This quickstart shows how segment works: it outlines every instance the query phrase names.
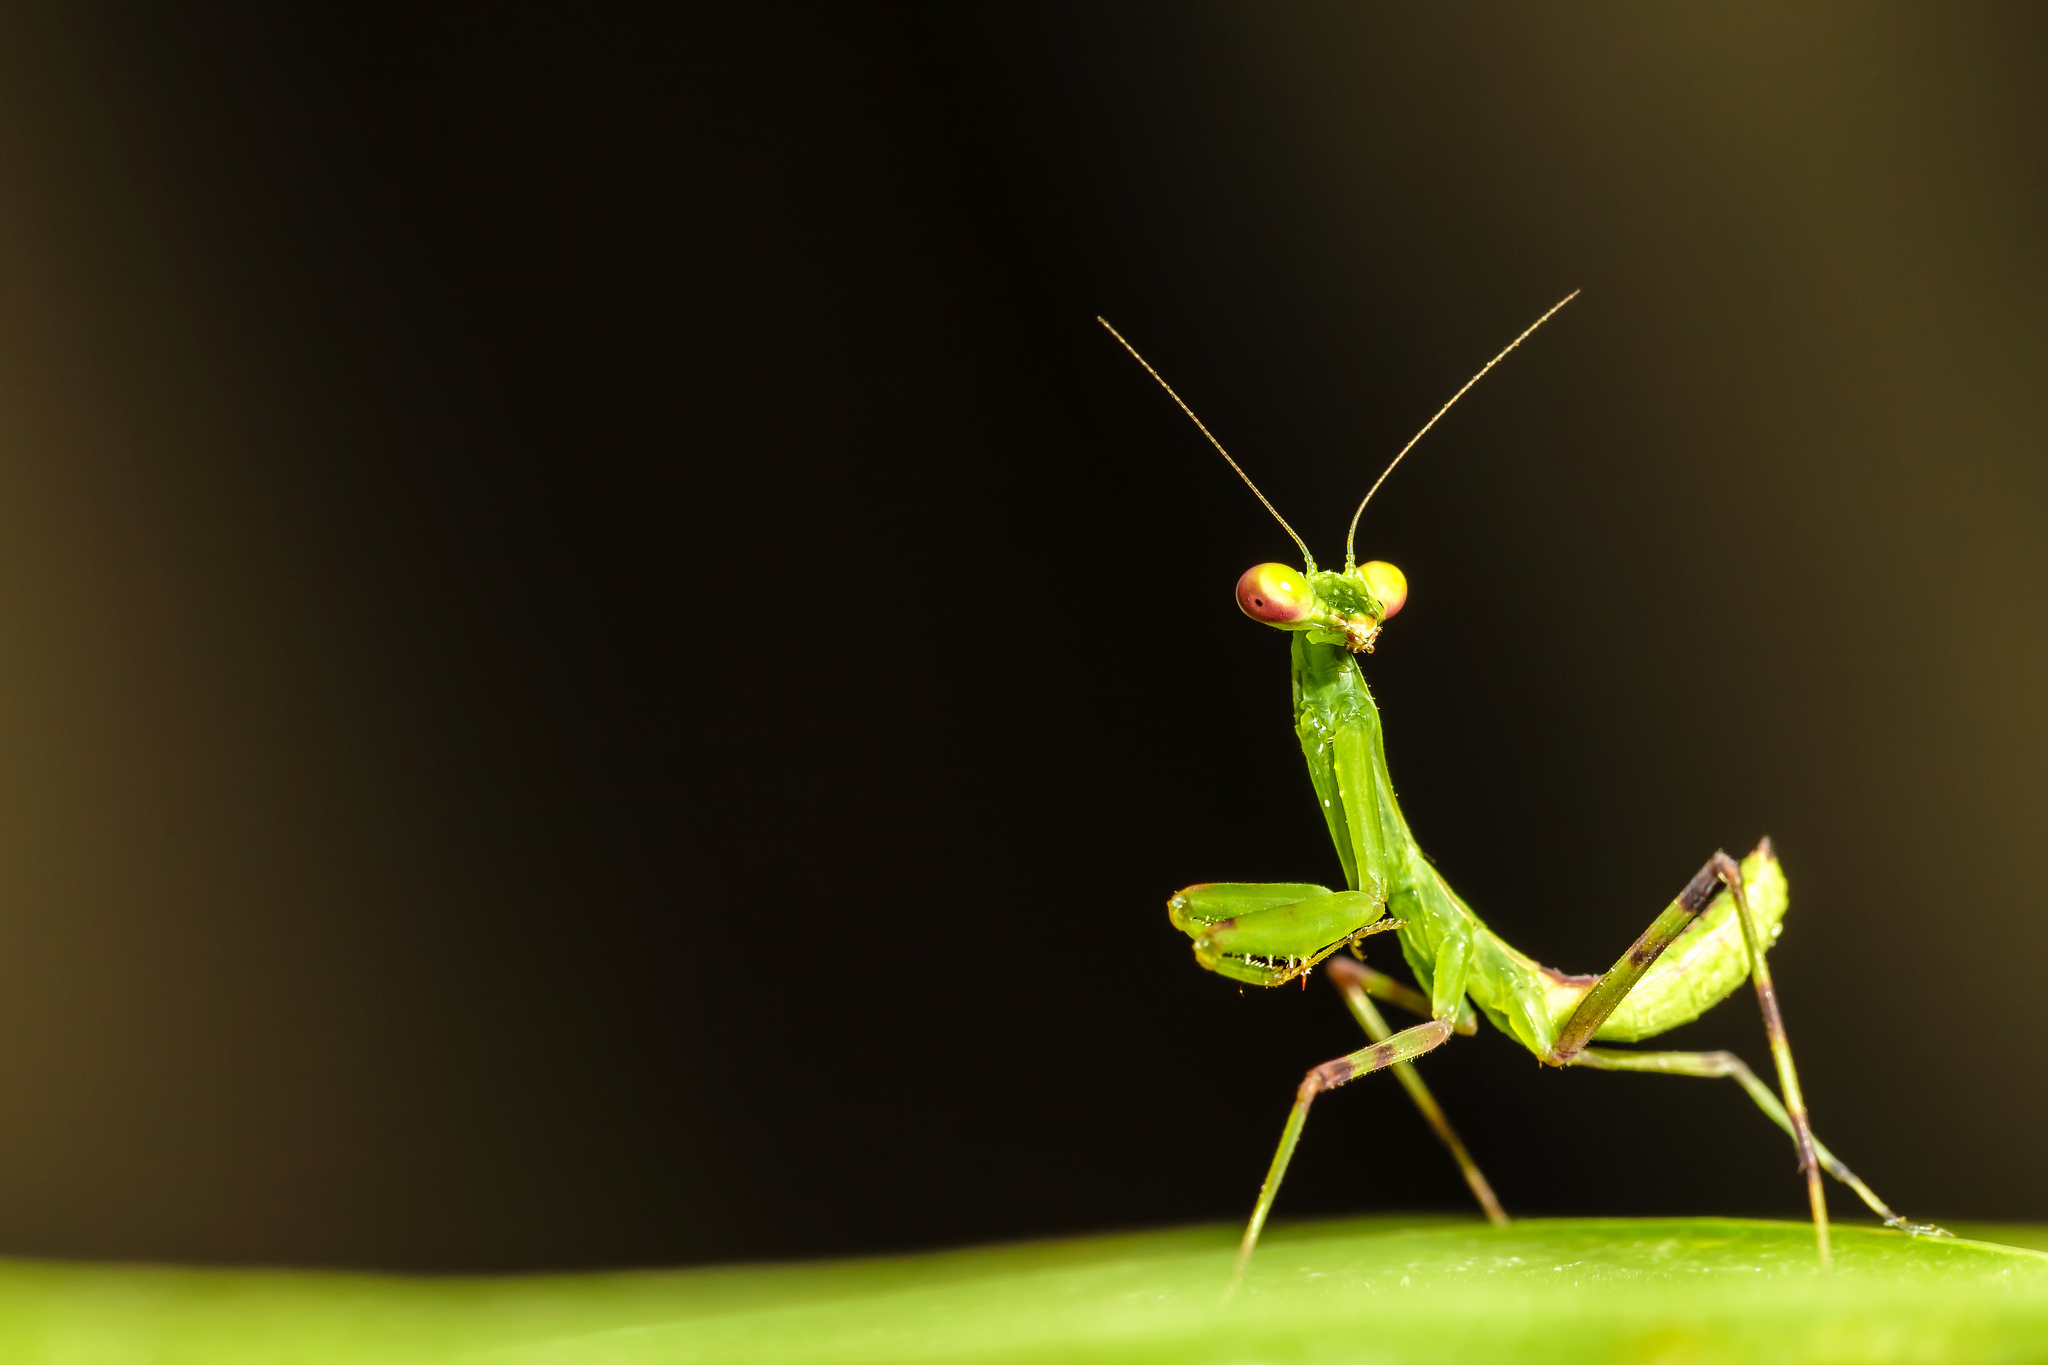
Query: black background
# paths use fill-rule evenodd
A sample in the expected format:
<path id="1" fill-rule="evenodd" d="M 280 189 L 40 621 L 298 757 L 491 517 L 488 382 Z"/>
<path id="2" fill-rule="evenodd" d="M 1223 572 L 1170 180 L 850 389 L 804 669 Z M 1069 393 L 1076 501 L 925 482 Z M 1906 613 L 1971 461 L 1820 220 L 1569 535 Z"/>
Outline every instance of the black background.
<path id="1" fill-rule="evenodd" d="M 72 7 L 10 10 L 0 49 L 0 1250 L 500 1270 L 820 1254 L 1243 1216 L 1301 1070 L 1356 1043 L 1328 988 L 1243 993 L 1196 968 L 1161 906 L 1186 881 L 1337 877 L 1288 726 L 1285 642 L 1235 612 L 1233 580 L 1289 543 L 1092 316 L 1105 313 L 1168 375 L 1326 558 L 1371 475 L 1478 364 L 1569 289 L 1586 292 L 1435 431 L 1374 503 L 1360 549 L 1408 570 L 1412 599 L 1369 665 L 1406 811 L 1450 878 L 1511 942 L 1570 971 L 1606 966 L 1713 849 L 1778 839 L 1795 897 L 1776 971 L 1820 1132 L 1889 1199 L 1919 1217 L 2048 1218 L 2034 1139 L 2048 1094 L 2040 858 L 2048 751 L 2048 389 L 2048 47 L 2030 6 L 1035 5 L 950 8 Z M 1512 1211 L 1801 1214 L 1790 1148 L 1728 1085 L 1546 1071 L 1491 1032 L 1432 1057 L 1425 1070 Z M 1319 1107 L 1280 1213 L 1463 1207 L 1462 1186 L 1392 1086 L 1362 1084 Z M 1767 1055 L 1742 995 L 1672 1041 Z"/>

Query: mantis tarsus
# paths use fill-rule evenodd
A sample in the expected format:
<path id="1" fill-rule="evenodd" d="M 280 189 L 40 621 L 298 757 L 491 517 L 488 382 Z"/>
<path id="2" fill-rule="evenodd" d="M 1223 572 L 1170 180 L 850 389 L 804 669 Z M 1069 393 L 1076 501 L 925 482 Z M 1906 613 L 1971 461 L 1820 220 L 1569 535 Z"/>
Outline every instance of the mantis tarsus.
<path id="1" fill-rule="evenodd" d="M 1848 1185 L 1889 1227 L 1942 1235 L 1899 1216 L 1814 1137 L 1766 959 L 1787 911 L 1787 883 L 1768 838 L 1740 862 L 1718 850 L 1605 974 L 1575 977 L 1541 965 L 1491 932 L 1418 848 L 1394 797 L 1377 709 L 1358 665 L 1407 598 L 1406 577 L 1388 562 L 1356 563 L 1353 545 L 1363 509 L 1396 465 L 1467 390 L 1571 299 L 1556 304 L 1468 380 L 1390 462 L 1352 517 L 1342 571 L 1320 571 L 1306 544 L 1175 391 L 1112 326 L 1098 318 L 1196 425 L 1302 551 L 1304 570 L 1273 562 L 1254 566 L 1237 582 L 1237 603 L 1253 619 L 1290 633 L 1296 729 L 1349 889 L 1290 883 L 1203 883 L 1184 888 L 1167 903 L 1171 922 L 1191 938 L 1199 965 L 1232 980 L 1271 987 L 1301 977 L 1321 964 L 1372 1042 L 1310 1070 L 1301 1083 L 1241 1243 L 1231 1283 L 1242 1279 L 1316 1096 L 1371 1072 L 1390 1068 L 1455 1160 L 1491 1222 L 1507 1223 L 1499 1202 L 1411 1064 L 1456 1033 L 1473 1033 L 1479 1014 L 1549 1065 L 1733 1079 L 1793 1141 L 1811 1205 L 1819 1263 L 1828 1268 L 1831 1244 L 1821 1171 Z M 1733 992 L 1747 975 L 1754 983 L 1783 1101 L 1731 1052 L 1642 1052 L 1591 1046 L 1651 1038 L 1698 1017 Z M 1338 953 L 1391 929 L 1420 988 L 1412 988 Z M 1396 1033 L 1379 1015 L 1375 999 L 1423 1017 L 1425 1022 Z"/>

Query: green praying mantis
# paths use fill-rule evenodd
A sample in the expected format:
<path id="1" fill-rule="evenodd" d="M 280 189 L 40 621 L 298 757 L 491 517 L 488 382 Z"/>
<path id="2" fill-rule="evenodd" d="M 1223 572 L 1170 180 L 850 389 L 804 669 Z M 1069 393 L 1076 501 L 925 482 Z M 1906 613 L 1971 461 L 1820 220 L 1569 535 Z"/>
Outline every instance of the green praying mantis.
<path id="1" fill-rule="evenodd" d="M 1396 455 L 1353 513 L 1341 571 L 1320 571 L 1306 544 L 1172 387 L 1106 320 L 1098 319 L 1188 416 L 1302 551 L 1304 569 L 1269 562 L 1249 569 L 1236 584 L 1237 603 L 1248 617 L 1290 634 L 1295 727 L 1347 883 L 1345 891 L 1304 883 L 1203 883 L 1183 888 L 1167 902 L 1171 923 L 1191 939 L 1199 966 L 1238 982 L 1271 987 L 1303 977 L 1322 963 L 1371 1044 L 1313 1068 L 1300 1084 L 1238 1251 L 1231 1288 L 1245 1273 L 1316 1097 L 1369 1073 L 1390 1069 L 1459 1167 L 1490 1222 L 1509 1221 L 1489 1184 L 1412 1064 L 1456 1034 L 1472 1034 L 1480 1014 L 1547 1065 L 1733 1079 L 1794 1142 L 1811 1209 L 1819 1264 L 1830 1265 L 1830 1236 L 1821 1171 L 1849 1186 L 1888 1226 L 1916 1234 L 1947 1235 L 1899 1216 L 1814 1136 L 1766 958 L 1788 909 L 1787 881 L 1768 838 L 1740 862 L 1718 850 L 1605 974 L 1571 975 L 1543 966 L 1490 931 L 1417 846 L 1394 795 L 1377 707 L 1358 665 L 1407 598 L 1406 577 L 1391 563 L 1355 561 L 1356 530 L 1365 507 L 1401 460 L 1473 385 L 1571 300 L 1576 290 L 1546 312 L 1468 380 Z M 1735 991 L 1746 975 L 1754 983 L 1783 1101 L 1733 1052 L 1635 1052 L 1592 1045 L 1649 1039 L 1696 1018 Z M 1391 930 L 1418 985 L 1411 987 L 1364 964 L 1357 947 L 1366 937 Z M 1374 1003 L 1394 1005 L 1426 1021 L 1396 1033 Z"/>

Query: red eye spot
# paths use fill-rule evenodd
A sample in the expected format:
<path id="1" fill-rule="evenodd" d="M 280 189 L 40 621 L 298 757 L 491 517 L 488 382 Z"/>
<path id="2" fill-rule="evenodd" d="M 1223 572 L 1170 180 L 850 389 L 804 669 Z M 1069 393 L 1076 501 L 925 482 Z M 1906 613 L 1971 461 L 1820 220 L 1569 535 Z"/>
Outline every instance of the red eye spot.
<path id="1" fill-rule="evenodd" d="M 1313 597 L 1306 580 L 1299 572 L 1284 564 L 1268 563 L 1255 566 L 1240 578 L 1236 591 L 1237 599 L 1242 610 L 1253 619 L 1267 624 L 1280 625 L 1299 621 L 1310 615 L 1313 608 Z"/>

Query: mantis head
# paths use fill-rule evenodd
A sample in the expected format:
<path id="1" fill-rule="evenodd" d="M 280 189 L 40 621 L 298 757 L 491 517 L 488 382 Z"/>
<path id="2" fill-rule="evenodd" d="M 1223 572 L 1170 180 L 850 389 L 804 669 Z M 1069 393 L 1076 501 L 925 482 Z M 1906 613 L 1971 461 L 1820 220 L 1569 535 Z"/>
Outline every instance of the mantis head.
<path id="1" fill-rule="evenodd" d="M 1391 563 L 1375 560 L 1337 572 L 1318 571 L 1311 566 L 1306 574 L 1280 562 L 1255 565 L 1239 579 L 1236 589 L 1237 602 L 1247 616 L 1281 630 L 1309 631 L 1312 642 L 1342 644 L 1353 653 L 1371 653 L 1384 622 L 1394 616 L 1405 603 L 1407 588 L 1404 573 Z"/>
<path id="2" fill-rule="evenodd" d="M 1342 645 L 1354 653 L 1371 653 L 1383 624 L 1400 610 L 1406 599 L 1406 578 L 1396 566 L 1380 560 L 1357 565 L 1353 549 L 1360 518 L 1373 496 L 1409 452 L 1467 391 L 1579 293 L 1576 289 L 1542 315 L 1480 369 L 1422 426 L 1379 475 L 1354 513 L 1345 541 L 1345 568 L 1340 572 L 1319 571 L 1305 542 L 1186 403 L 1140 353 L 1102 317 L 1098 321 L 1158 383 L 1236 473 L 1303 553 L 1304 573 L 1280 563 L 1264 563 L 1247 570 L 1236 585 L 1238 604 L 1249 617 L 1279 629 L 1308 632 L 1311 642 Z"/>

